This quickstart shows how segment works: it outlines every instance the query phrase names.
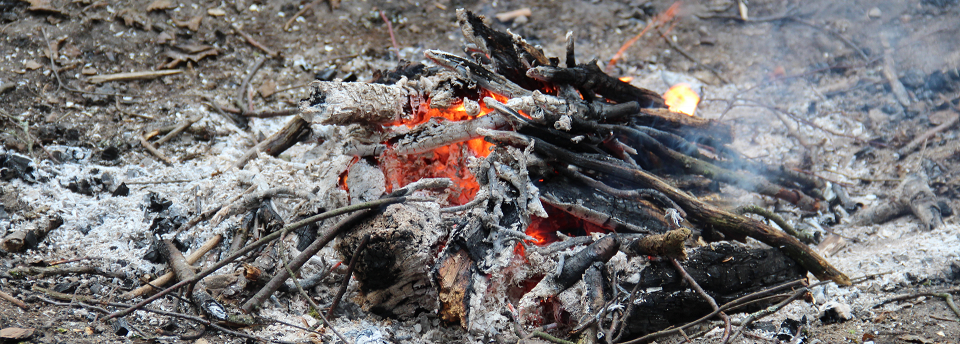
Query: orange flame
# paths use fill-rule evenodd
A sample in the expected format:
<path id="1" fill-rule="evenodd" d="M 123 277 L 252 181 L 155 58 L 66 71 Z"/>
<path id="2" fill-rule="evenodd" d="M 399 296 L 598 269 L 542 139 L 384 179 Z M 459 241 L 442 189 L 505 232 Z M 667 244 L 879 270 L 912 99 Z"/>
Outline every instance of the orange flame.
<path id="1" fill-rule="evenodd" d="M 694 117 L 694 114 L 700 101 L 700 98 L 690 85 L 685 83 L 679 83 L 670 88 L 663 96 L 665 103 L 671 111 L 680 112 Z"/>
<path id="2" fill-rule="evenodd" d="M 617 78 L 621 81 L 626 83 L 630 83 L 634 78 L 630 76 L 624 76 L 619 78 Z"/>

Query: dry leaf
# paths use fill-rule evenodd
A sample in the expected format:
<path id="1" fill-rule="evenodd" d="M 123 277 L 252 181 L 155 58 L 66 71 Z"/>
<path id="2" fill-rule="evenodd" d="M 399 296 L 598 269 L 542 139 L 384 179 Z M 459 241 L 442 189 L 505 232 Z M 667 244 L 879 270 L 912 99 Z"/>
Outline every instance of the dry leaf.
<path id="1" fill-rule="evenodd" d="M 123 9 L 116 14 L 123 20 L 126 26 L 134 27 L 134 23 L 138 27 L 146 31 L 152 30 L 152 21 L 148 18 L 142 14 L 133 11 L 129 9 Z"/>
<path id="2" fill-rule="evenodd" d="M 29 60 L 24 63 L 24 67 L 28 70 L 34 70 L 39 69 L 42 65 L 37 62 L 34 60 Z"/>
<path id="3" fill-rule="evenodd" d="M 196 16 L 186 21 L 178 21 L 175 17 L 171 17 L 175 25 L 179 27 L 185 27 L 192 31 L 197 31 L 201 25 L 203 16 Z"/>
<path id="4" fill-rule="evenodd" d="M 167 51 L 162 54 L 170 60 L 161 66 L 162 69 L 169 69 L 174 68 L 183 63 L 189 61 L 196 63 L 203 58 L 210 56 L 215 56 L 218 54 L 218 50 L 209 46 L 203 46 L 209 48 L 192 54 L 188 54 L 177 51 Z M 196 49 L 197 46 L 190 45 L 182 47 L 180 47 L 185 49 L 190 48 Z"/>
<path id="5" fill-rule="evenodd" d="M 0 338 L 7 340 L 20 340 L 28 338 L 32 336 L 35 330 L 31 328 L 24 328 L 11 327 L 0 330 Z"/>
<path id="6" fill-rule="evenodd" d="M 24 0 L 32 5 L 28 9 L 29 11 L 42 12 L 49 12 L 59 14 L 65 14 L 59 10 L 53 7 L 50 0 Z"/>
<path id="7" fill-rule="evenodd" d="M 277 87 L 277 83 L 271 79 L 269 79 L 260 86 L 258 90 L 263 98 L 267 98 L 276 93 Z"/>
<path id="8" fill-rule="evenodd" d="M 156 0 L 151 3 L 147 6 L 146 11 L 149 12 L 157 10 L 163 10 L 175 8 L 176 6 L 172 1 L 168 0 Z"/>
<path id="9" fill-rule="evenodd" d="M 62 54 L 70 58 L 76 58 L 82 54 L 81 50 L 77 47 L 71 43 L 66 43 L 61 50 Z"/>
<path id="10" fill-rule="evenodd" d="M 157 43 L 160 44 L 165 44 L 168 42 L 174 41 L 175 40 L 175 36 L 165 31 L 160 33 L 157 37 Z"/>
<path id="11" fill-rule="evenodd" d="M 186 44 L 182 45 L 177 45 L 176 47 L 181 50 L 185 51 L 186 53 L 193 54 L 209 50 L 216 50 L 213 46 L 208 45 L 196 44 Z"/>

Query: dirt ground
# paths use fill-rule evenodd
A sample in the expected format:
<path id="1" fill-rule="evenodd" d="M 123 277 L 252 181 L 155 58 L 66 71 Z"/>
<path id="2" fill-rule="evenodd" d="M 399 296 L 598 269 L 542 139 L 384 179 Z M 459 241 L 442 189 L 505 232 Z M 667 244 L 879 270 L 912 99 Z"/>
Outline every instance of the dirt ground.
<path id="1" fill-rule="evenodd" d="M 200 192 L 214 203 L 244 188 L 218 189 L 222 182 L 196 182 L 226 168 L 241 152 L 284 124 L 284 118 L 252 118 L 245 124 L 213 109 L 248 107 L 258 112 L 293 109 L 309 90 L 302 86 L 317 78 L 371 79 L 375 71 L 397 65 L 389 30 L 380 13 L 389 19 L 402 60 L 422 61 L 425 48 L 462 53 L 463 37 L 456 25 L 455 10 L 462 7 L 488 16 L 528 6 L 532 15 L 508 22 L 490 21 L 542 46 L 549 56 L 563 56 L 565 34 L 575 32 L 578 60 L 605 62 L 672 1 L 412 1 L 364 1 L 322 2 L 298 17 L 293 16 L 311 1 L 238 1 L 226 3 L 179 0 L 94 1 L 90 0 L 0 0 L 0 140 L 5 151 L 23 153 L 60 177 L 90 173 L 90 167 L 118 170 L 128 180 L 190 179 L 194 182 L 136 185 L 129 196 L 141 200 L 149 192 L 163 193 L 176 203 L 188 204 Z M 912 173 L 925 173 L 935 193 L 958 210 L 960 149 L 956 125 L 931 137 L 922 148 L 901 157 L 896 151 L 916 136 L 957 116 L 960 78 L 938 88 L 935 75 L 952 75 L 960 66 L 960 5 L 956 0 L 892 1 L 748 1 L 749 21 L 741 21 L 736 0 L 686 2 L 663 39 L 655 32 L 641 37 L 615 66 L 614 75 L 633 77 L 633 83 L 660 92 L 679 81 L 691 82 L 704 97 L 697 115 L 735 123 L 738 136 L 734 146 L 750 158 L 800 169 L 845 185 L 855 200 L 869 207 L 889 200 L 901 179 Z M 960 283 L 960 230 L 955 217 L 946 218 L 946 226 L 932 230 L 919 229 L 915 217 L 907 216 L 882 225 L 852 226 L 842 221 L 830 227 L 844 238 L 847 245 L 827 258 L 850 277 L 881 274 L 849 288 L 824 285 L 813 289 L 817 303 L 795 303 L 760 323 L 775 331 L 783 320 L 805 318 L 808 343 L 958 343 L 960 323 L 941 298 L 916 298 L 874 309 L 873 305 L 895 296 L 954 288 Z M 108 238 L 111 221 L 89 221 L 85 205 L 110 196 L 72 194 L 65 188 L 32 197 L 24 180 L 0 183 L 0 235 L 38 222 L 43 212 L 60 212 L 66 221 L 44 246 L 24 253 L 0 252 L 2 270 L 33 262 L 86 257 L 101 257 L 120 270 L 130 263 L 136 276 L 150 266 L 133 261 L 142 248 L 99 246 L 85 242 L 63 249 L 84 230 Z M 92 311 L 43 303 L 29 286 L 80 282 L 74 292 L 104 295 L 131 287 L 101 277 L 71 277 L 24 280 L 2 275 L 0 289 L 30 303 L 29 311 L 0 300 L 0 327 L 26 327 L 38 329 L 29 342 L 48 343 L 126 342 L 143 340 L 119 336 Z M 435 317 L 403 322 L 373 317 L 378 324 L 396 329 L 378 340 L 389 342 L 472 342 L 451 326 L 437 325 Z M 139 134 L 186 121 L 200 115 L 197 126 L 159 148 L 177 164 L 165 168 L 140 145 Z M 826 325 L 816 318 L 825 300 L 852 305 L 853 320 Z M 910 97 L 910 106 L 901 106 L 884 76 L 884 54 L 888 55 Z M 177 69 L 178 74 L 94 84 L 95 77 L 119 73 Z M 738 340 L 744 343 L 775 343 L 774 335 L 759 329 Z M 731 202 L 773 205 L 772 201 L 730 190 Z M 292 340 L 274 326 L 250 333 Z M 242 341 L 222 334 L 207 334 L 208 342 Z M 695 342 L 719 343 L 716 329 Z M 300 145 L 287 154 L 315 154 L 310 146 Z M 163 324 L 146 320 L 137 325 L 149 332 Z M 258 163 L 259 172 L 278 172 L 265 163 Z M 800 215 L 787 209 L 784 216 L 798 222 Z M 264 50 L 242 38 L 241 31 L 251 36 Z M 137 213 L 136 206 L 113 208 Z M 676 337 L 659 342 L 681 342 Z M 279 52 L 274 59 L 265 50 Z"/>

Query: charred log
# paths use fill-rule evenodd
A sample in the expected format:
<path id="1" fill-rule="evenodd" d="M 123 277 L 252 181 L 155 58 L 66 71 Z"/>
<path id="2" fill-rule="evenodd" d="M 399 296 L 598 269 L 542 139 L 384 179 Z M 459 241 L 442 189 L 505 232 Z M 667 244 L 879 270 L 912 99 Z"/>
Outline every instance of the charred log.
<path id="1" fill-rule="evenodd" d="M 680 264 L 717 303 L 723 304 L 748 294 L 786 282 L 803 278 L 807 270 L 776 249 L 748 249 L 743 246 L 726 243 L 718 243 L 692 250 L 689 259 Z M 640 290 L 644 290 L 633 301 L 635 305 L 624 330 L 623 338 L 633 338 L 671 326 L 687 323 L 710 313 L 711 306 L 697 293 L 686 286 L 677 270 L 667 261 L 658 261 L 641 271 Z M 770 304 L 759 303 L 739 311 L 755 311 Z"/>

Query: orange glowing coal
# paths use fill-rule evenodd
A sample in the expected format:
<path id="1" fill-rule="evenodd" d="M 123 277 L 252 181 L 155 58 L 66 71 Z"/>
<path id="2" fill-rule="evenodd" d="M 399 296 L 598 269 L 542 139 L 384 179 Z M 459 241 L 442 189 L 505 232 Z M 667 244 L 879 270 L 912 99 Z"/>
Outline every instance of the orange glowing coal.
<path id="1" fill-rule="evenodd" d="M 461 205 L 471 201 L 479 190 L 479 185 L 467 167 L 469 157 L 485 157 L 489 155 L 493 145 L 482 138 L 476 138 L 471 140 L 437 148 L 432 151 L 420 154 L 410 155 L 399 155 L 389 150 L 380 157 L 380 167 L 384 171 L 387 182 L 386 188 L 388 192 L 424 178 L 449 178 L 455 183 L 447 200 L 452 204 Z M 444 109 L 438 109 L 430 108 L 428 103 L 421 106 L 410 120 L 389 124 L 393 126 L 403 125 L 411 128 L 417 125 L 425 123 L 433 118 L 443 118 L 449 121 L 457 121 L 468 120 L 483 116 L 493 111 L 480 102 L 480 113 L 475 117 L 470 116 L 466 111 L 463 104 Z M 490 93 L 484 92 L 481 97 L 491 96 L 502 102 L 506 101 L 505 97 Z"/>
<path id="2" fill-rule="evenodd" d="M 670 88 L 663 96 L 665 103 L 671 111 L 680 112 L 694 117 L 694 114 L 700 101 L 700 98 L 690 85 L 685 83 L 679 83 Z"/>

